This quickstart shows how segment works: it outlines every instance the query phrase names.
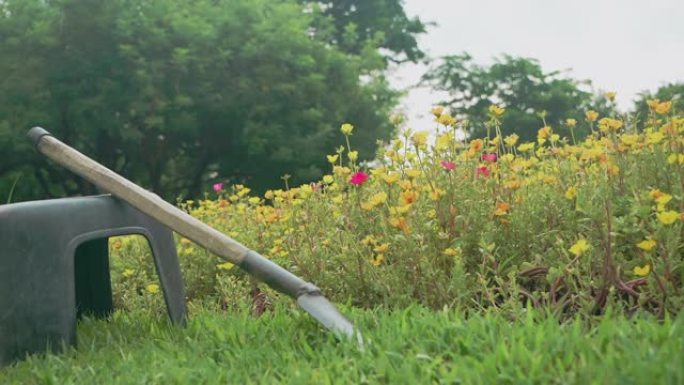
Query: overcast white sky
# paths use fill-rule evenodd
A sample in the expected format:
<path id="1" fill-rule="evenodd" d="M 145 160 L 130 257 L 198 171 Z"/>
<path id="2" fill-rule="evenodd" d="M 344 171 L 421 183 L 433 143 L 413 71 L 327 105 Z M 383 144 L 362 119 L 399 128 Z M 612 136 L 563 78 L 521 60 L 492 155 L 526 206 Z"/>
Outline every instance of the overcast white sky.
<path id="1" fill-rule="evenodd" d="M 577 79 L 590 79 L 597 90 L 616 91 L 618 104 L 623 109 L 631 107 L 633 100 L 640 91 L 657 89 L 661 85 L 674 81 L 684 82 L 684 0 L 405 0 L 405 10 L 409 16 L 417 15 L 423 20 L 436 22 L 420 40 L 421 47 L 432 57 L 468 51 L 480 64 L 491 63 L 493 58 L 504 53 L 538 59 L 543 69 L 549 71 L 572 68 L 571 76 Z M 414 129 L 424 129 L 430 127 L 429 108 L 445 97 L 423 89 L 412 91 L 402 104 Z M 402 88 L 415 84 L 426 69 L 420 65 L 408 65 L 395 72 L 392 84 Z"/>

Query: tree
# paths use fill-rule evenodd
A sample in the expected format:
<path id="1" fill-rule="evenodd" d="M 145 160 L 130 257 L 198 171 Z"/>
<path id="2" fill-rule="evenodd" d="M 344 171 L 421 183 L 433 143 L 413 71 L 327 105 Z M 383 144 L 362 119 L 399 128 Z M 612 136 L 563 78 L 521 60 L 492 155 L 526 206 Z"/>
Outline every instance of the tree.
<path id="1" fill-rule="evenodd" d="M 451 108 L 454 113 L 468 119 L 471 132 L 476 136 L 482 136 L 486 131 L 486 124 L 489 105 L 496 104 L 507 109 L 502 122 L 504 136 L 515 131 L 524 141 L 536 138 L 537 130 L 543 126 L 542 115 L 547 124 L 551 125 L 556 132 L 569 137 L 567 129 L 561 122 L 571 117 L 579 121 L 584 119 L 583 112 L 591 106 L 592 94 L 581 89 L 582 82 L 570 78 L 560 71 L 544 72 L 536 60 L 505 55 L 489 67 L 479 65 L 474 63 L 471 56 L 465 53 L 442 58 L 439 64 L 424 75 L 423 82 L 438 90 L 449 92 L 450 99 L 442 103 Z M 579 136 L 583 134 L 578 126 L 575 133 Z"/>
<path id="2" fill-rule="evenodd" d="M 257 190 L 281 185 L 280 177 L 285 173 L 293 175 L 293 184 L 319 177 L 329 166 L 324 158 L 343 140 L 338 127 L 347 120 L 358 126 L 355 145 L 363 158 L 374 156 L 375 138 L 388 138 L 393 130 L 386 118 L 397 97 L 378 70 L 379 53 L 373 51 L 353 56 L 308 35 L 311 18 L 296 2 L 259 0 L 137 0 L 77 1 L 8 0 L 0 3 L 0 74 L 0 153 L 4 154 L 0 167 L 0 195 L 21 174 L 16 196 L 22 199 L 94 193 L 94 188 L 80 178 L 49 164 L 32 150 L 23 135 L 30 126 L 40 124 L 71 145 L 123 175 L 168 198 L 199 195 L 213 181 L 245 182 Z"/>
<path id="3" fill-rule="evenodd" d="M 371 49 L 382 48 L 389 51 L 384 58 L 397 62 L 411 61 L 415 62 L 425 56 L 424 52 L 420 50 L 416 40 L 416 36 L 426 32 L 426 25 L 417 17 L 409 18 L 406 14 L 401 0 L 298 0 L 309 8 L 315 16 L 313 20 L 312 27 L 319 38 L 332 44 L 339 46 L 348 52 L 359 54 L 370 45 Z"/>
<path id="4" fill-rule="evenodd" d="M 651 114 L 647 101 L 657 99 L 662 102 L 667 101 L 673 101 L 673 108 L 681 112 L 684 108 L 684 83 L 669 83 L 660 87 L 653 93 L 645 91 L 640 94 L 634 105 L 634 111 L 639 119 L 638 128 L 643 129 L 646 125 Z"/>

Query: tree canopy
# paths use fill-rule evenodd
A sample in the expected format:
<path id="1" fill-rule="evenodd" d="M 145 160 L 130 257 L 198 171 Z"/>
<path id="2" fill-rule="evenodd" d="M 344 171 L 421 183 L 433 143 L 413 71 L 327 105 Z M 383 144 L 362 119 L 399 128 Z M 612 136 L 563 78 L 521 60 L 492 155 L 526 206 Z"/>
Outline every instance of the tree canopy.
<path id="1" fill-rule="evenodd" d="M 359 54 L 369 46 L 373 47 L 377 46 L 386 50 L 385 58 L 396 62 L 411 61 L 417 61 L 425 56 L 424 52 L 418 47 L 416 36 L 426 32 L 426 24 L 417 17 L 407 17 L 403 5 L 403 0 L 298 0 L 303 4 L 307 5 L 315 16 L 312 25 L 313 30 L 320 38 L 338 46 L 348 52 Z"/>
<path id="2" fill-rule="evenodd" d="M 668 101 L 672 101 L 674 108 L 680 111 L 684 108 L 684 83 L 675 83 L 666 84 L 660 87 L 654 92 L 650 92 L 646 91 L 641 93 L 635 102 L 634 109 L 636 111 L 639 121 L 638 126 L 643 129 L 647 125 L 648 121 L 651 116 L 649 109 L 648 101 L 654 100 L 656 99 L 662 102 Z"/>
<path id="3" fill-rule="evenodd" d="M 542 114 L 547 124 L 554 126 L 554 130 L 563 135 L 568 134 L 561 122 L 568 118 L 583 119 L 582 110 L 590 107 L 592 99 L 592 93 L 582 89 L 582 82 L 571 78 L 561 71 L 545 72 L 536 60 L 505 55 L 489 66 L 477 65 L 468 53 L 443 57 L 424 77 L 422 81 L 438 90 L 448 92 L 450 98 L 442 103 L 447 106 L 456 114 L 468 119 L 470 131 L 477 136 L 486 132 L 485 124 L 489 106 L 495 104 L 505 108 L 506 112 L 503 118 L 503 134 L 517 133 L 521 138 L 527 140 L 535 138 L 539 128 L 543 126 Z"/>
<path id="4" fill-rule="evenodd" d="M 280 176 L 290 173 L 296 183 L 319 177 L 329 166 L 324 158 L 343 140 L 338 127 L 347 120 L 358 127 L 353 138 L 362 158 L 373 157 L 377 139 L 388 138 L 393 130 L 386 118 L 398 95 L 390 89 L 382 73 L 383 61 L 377 47 L 353 54 L 309 33 L 315 16 L 295 1 L 243 0 L 118 0 L 96 1 L 62 0 L 7 0 L 0 3 L 0 133 L 0 192 L 5 194 L 18 176 L 16 199 L 95 193 L 94 188 L 70 172 L 52 166 L 33 151 L 23 134 L 33 125 L 41 125 L 68 143 L 121 174 L 166 197 L 197 196 L 214 181 L 243 182 L 258 190 L 281 185 Z"/>

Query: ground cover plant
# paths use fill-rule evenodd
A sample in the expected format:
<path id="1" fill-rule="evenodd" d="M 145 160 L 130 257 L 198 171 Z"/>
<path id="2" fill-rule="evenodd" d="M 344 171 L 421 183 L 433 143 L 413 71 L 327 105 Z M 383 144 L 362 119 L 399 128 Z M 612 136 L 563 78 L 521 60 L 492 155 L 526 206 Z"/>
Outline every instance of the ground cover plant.
<path id="1" fill-rule="evenodd" d="M 564 124 L 571 135 L 562 138 L 542 120 L 535 142 L 520 143 L 516 135 L 501 137 L 500 120 L 505 110 L 494 105 L 490 109 L 487 137 L 469 140 L 459 139 L 459 131 L 467 122 L 458 121 L 441 108 L 434 108 L 437 138 L 429 140 L 427 132 L 402 129 L 399 138 L 382 147 L 374 164 L 358 163 L 359 155 L 352 144 L 357 129 L 348 123 L 341 127 L 342 146 L 329 156 L 330 172 L 317 183 L 292 188 L 284 177 L 285 188 L 266 192 L 263 197 L 250 195 L 248 186 L 215 184 L 213 193 L 203 200 L 180 202 L 185 210 L 323 288 L 328 297 L 360 307 L 400 307 L 417 303 L 435 309 L 449 307 L 469 311 L 492 309 L 516 312 L 528 302 L 535 307 L 548 309 L 559 317 L 600 314 L 609 305 L 629 314 L 640 308 L 661 317 L 682 308 L 684 184 L 684 118 L 676 114 L 671 101 L 650 100 L 650 115 L 639 117 L 602 117 L 589 109 L 584 122 L 568 119 Z M 178 245 L 190 300 L 216 301 L 225 306 L 265 290 L 246 280 L 240 270 L 213 257 L 181 237 Z M 144 290 L 158 291 L 151 266 L 140 268 L 148 259 L 141 244 L 131 238 L 117 240 L 111 247 L 125 256 L 117 266 L 123 306 Z M 592 133 L 581 141 L 573 133 L 580 127 Z"/>

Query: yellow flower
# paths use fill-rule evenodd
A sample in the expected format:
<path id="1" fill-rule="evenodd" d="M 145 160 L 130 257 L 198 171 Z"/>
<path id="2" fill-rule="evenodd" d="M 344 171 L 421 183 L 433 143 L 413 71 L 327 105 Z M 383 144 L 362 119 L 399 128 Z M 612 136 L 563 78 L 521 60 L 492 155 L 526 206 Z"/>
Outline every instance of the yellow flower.
<path id="1" fill-rule="evenodd" d="M 128 278 L 132 276 L 135 272 L 133 269 L 125 269 L 122 275 L 123 275 L 124 278 Z"/>
<path id="2" fill-rule="evenodd" d="M 358 158 L 358 151 L 350 151 L 348 154 L 348 159 L 351 161 L 356 161 Z"/>
<path id="3" fill-rule="evenodd" d="M 608 100 L 612 102 L 615 100 L 616 94 L 617 93 L 610 91 L 612 92 L 606 92 L 605 95 Z"/>
<path id="4" fill-rule="evenodd" d="M 441 151 L 446 149 L 453 143 L 454 139 L 454 137 L 453 132 L 447 132 L 437 137 L 435 144 L 435 148 L 437 151 Z"/>
<path id="5" fill-rule="evenodd" d="M 678 212 L 671 210 L 667 211 L 665 211 L 657 213 L 657 217 L 659 221 L 665 225 L 669 225 L 675 222 L 680 216 Z"/>
<path id="6" fill-rule="evenodd" d="M 154 294 L 158 293 L 160 289 L 158 284 L 150 284 L 146 286 L 146 291 L 152 294 Z"/>
<path id="7" fill-rule="evenodd" d="M 663 193 L 654 199 L 657 204 L 659 205 L 663 205 L 663 206 L 670 202 L 672 198 L 672 195 L 664 193 Z"/>
<path id="8" fill-rule="evenodd" d="M 664 134 L 661 132 L 658 131 L 654 132 L 649 132 L 646 135 L 648 144 L 656 144 L 660 142 L 664 139 Z"/>
<path id="9" fill-rule="evenodd" d="M 337 154 L 333 155 L 327 155 L 327 159 L 329 163 L 334 164 L 337 162 L 339 155 Z"/>
<path id="10" fill-rule="evenodd" d="M 446 113 L 445 113 L 438 117 L 438 123 L 439 123 L 445 126 L 452 126 L 456 123 L 456 119 L 451 116 L 450 114 Z"/>
<path id="11" fill-rule="evenodd" d="M 368 235 L 362 239 L 361 242 L 364 245 L 372 245 L 378 242 L 377 241 L 372 235 Z"/>
<path id="12" fill-rule="evenodd" d="M 351 169 L 347 168 L 349 167 L 338 166 L 334 166 L 333 171 L 334 174 L 337 175 L 345 176 L 351 174 Z"/>
<path id="13" fill-rule="evenodd" d="M 381 192 L 375 194 L 369 198 L 368 202 L 364 204 L 362 204 L 362 208 L 366 210 L 369 210 L 386 202 L 388 197 L 388 196 L 385 192 Z"/>
<path id="14" fill-rule="evenodd" d="M 545 126 L 538 130 L 538 134 L 537 135 L 538 139 L 548 139 L 550 136 L 552 132 L 552 130 L 550 126 Z"/>
<path id="15" fill-rule="evenodd" d="M 516 144 L 519 138 L 520 137 L 516 134 L 512 134 L 504 138 L 504 142 L 507 146 L 512 147 Z"/>
<path id="16" fill-rule="evenodd" d="M 460 253 L 460 249 L 456 248 L 448 248 L 443 251 L 443 253 L 444 255 L 452 257 L 458 256 Z"/>
<path id="17" fill-rule="evenodd" d="M 431 109 L 431 113 L 437 118 L 439 118 L 442 114 L 444 112 L 444 108 L 441 106 L 436 106 Z"/>
<path id="18" fill-rule="evenodd" d="M 393 214 L 398 214 L 402 215 L 407 213 L 410 211 L 411 205 L 412 204 L 406 204 L 408 205 L 398 206 L 390 208 L 390 212 Z"/>
<path id="19" fill-rule="evenodd" d="M 650 273 L 651 267 L 650 269 L 650 264 L 647 264 L 642 267 L 639 266 L 635 266 L 633 269 L 633 273 L 637 276 L 643 277 L 648 275 Z"/>
<path id="20" fill-rule="evenodd" d="M 672 106 L 672 101 L 669 101 L 661 102 L 657 99 L 653 99 L 655 100 L 651 100 L 647 101 L 649 108 L 659 114 L 665 115 L 669 112 Z"/>
<path id="21" fill-rule="evenodd" d="M 379 254 L 375 256 L 375 257 L 372 261 L 373 266 L 379 267 L 384 261 L 384 254 Z"/>
<path id="22" fill-rule="evenodd" d="M 575 198 L 577 194 L 577 190 L 575 186 L 571 186 L 566 190 L 564 195 L 566 199 L 571 200 Z"/>
<path id="23" fill-rule="evenodd" d="M 378 177 L 386 174 L 387 172 L 387 171 L 386 167 L 382 166 L 378 167 L 377 167 L 370 170 L 371 175 L 375 177 Z"/>
<path id="24" fill-rule="evenodd" d="M 504 186 L 509 189 L 513 190 L 517 189 L 521 187 L 521 182 L 517 179 L 514 178 L 505 182 Z"/>
<path id="25" fill-rule="evenodd" d="M 248 188 L 240 185 L 238 185 L 235 187 L 239 189 L 238 190 L 237 194 L 239 197 L 243 197 L 249 193 L 252 190 Z"/>
<path id="26" fill-rule="evenodd" d="M 569 251 L 576 256 L 579 256 L 583 254 L 588 250 L 589 250 L 590 246 L 585 239 L 579 239 L 574 245 L 570 247 Z"/>
<path id="27" fill-rule="evenodd" d="M 656 245 L 657 244 L 655 240 L 651 239 L 646 239 L 637 244 L 637 247 L 645 251 L 651 251 Z"/>
<path id="28" fill-rule="evenodd" d="M 216 266 L 218 269 L 223 270 L 229 270 L 233 268 L 234 266 L 234 264 L 230 262 L 223 262 L 225 263 L 217 264 Z"/>
<path id="29" fill-rule="evenodd" d="M 341 132 L 345 135 L 351 135 L 353 130 L 354 126 L 348 123 L 344 123 L 346 124 L 342 124 L 341 129 L 340 127 Z"/>
<path id="30" fill-rule="evenodd" d="M 390 184 L 392 184 L 396 182 L 400 179 L 400 176 L 399 175 L 395 173 L 390 173 L 392 174 L 382 175 L 382 178 L 385 183 L 392 185 Z"/>
<path id="31" fill-rule="evenodd" d="M 621 142 L 624 144 L 628 146 L 633 146 L 638 143 L 639 138 L 639 134 L 623 134 L 620 138 Z"/>
<path id="32" fill-rule="evenodd" d="M 363 210 L 369 211 L 373 209 L 374 207 L 371 203 L 367 202 L 364 202 L 360 205 Z"/>
<path id="33" fill-rule="evenodd" d="M 445 195 L 447 193 L 443 190 L 438 188 L 435 188 L 433 191 L 431 188 L 427 188 L 431 191 L 429 191 L 429 195 L 430 199 L 434 201 L 438 201 L 441 197 Z"/>
<path id="34" fill-rule="evenodd" d="M 500 158 L 502 162 L 507 163 L 508 163 L 512 162 L 515 158 L 516 157 L 512 154 L 510 153 L 506 154 L 505 154 Z"/>
<path id="35" fill-rule="evenodd" d="M 375 253 L 382 254 L 386 252 L 389 248 L 389 243 L 384 243 L 374 247 L 373 250 Z"/>
<path id="36" fill-rule="evenodd" d="M 426 146 L 427 142 L 427 138 L 429 133 L 426 131 L 418 131 L 420 132 L 416 132 L 412 135 L 411 139 L 413 143 L 416 147 L 422 147 Z"/>
<path id="37" fill-rule="evenodd" d="M 587 121 L 591 122 L 596 121 L 599 115 L 596 111 L 590 110 L 585 113 L 585 117 Z"/>
<path id="38" fill-rule="evenodd" d="M 616 132 L 623 126 L 623 122 L 617 119 L 607 118 L 603 118 L 598 121 L 599 130 L 602 132 L 607 133 L 612 132 Z"/>
<path id="39" fill-rule="evenodd" d="M 334 181 L 334 177 L 331 175 L 327 175 L 323 176 L 323 182 L 326 184 L 332 184 Z"/>
<path id="40" fill-rule="evenodd" d="M 526 152 L 534 149 L 535 145 L 535 143 L 533 142 L 527 142 L 529 143 L 524 143 L 518 146 L 518 151 L 522 152 Z"/>
<path id="41" fill-rule="evenodd" d="M 569 118 L 565 120 L 565 125 L 568 127 L 572 127 L 576 126 L 577 122 L 576 119 L 570 118 Z"/>
<path id="42" fill-rule="evenodd" d="M 250 197 L 248 201 L 249 203 L 254 205 L 258 205 L 260 202 L 261 201 L 259 197 Z"/>
<path id="43" fill-rule="evenodd" d="M 407 190 L 413 188 L 413 183 L 412 185 L 411 181 L 405 180 L 403 180 L 398 183 L 402 190 Z"/>
<path id="44" fill-rule="evenodd" d="M 504 114 L 505 110 L 505 109 L 500 107 L 496 105 L 491 105 L 488 110 L 491 115 L 496 118 L 499 118 Z"/>
<path id="45" fill-rule="evenodd" d="M 649 109 L 654 110 L 660 102 L 660 100 L 658 99 L 649 99 L 651 100 L 647 100 L 646 102 L 649 108 Z"/>
<path id="46" fill-rule="evenodd" d="M 406 175 L 410 178 L 415 178 L 421 175 L 421 171 L 417 169 L 406 169 L 405 171 Z"/>

